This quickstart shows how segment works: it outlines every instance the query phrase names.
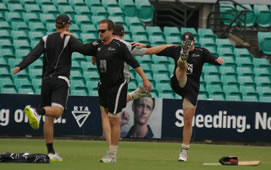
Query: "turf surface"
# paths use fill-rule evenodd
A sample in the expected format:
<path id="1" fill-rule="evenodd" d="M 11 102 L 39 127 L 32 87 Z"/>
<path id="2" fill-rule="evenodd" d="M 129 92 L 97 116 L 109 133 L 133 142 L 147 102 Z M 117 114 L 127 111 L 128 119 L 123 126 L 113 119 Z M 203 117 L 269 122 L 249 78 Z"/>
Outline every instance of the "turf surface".
<path id="1" fill-rule="evenodd" d="M 106 145 L 105 141 L 79 140 L 55 140 L 54 146 L 56 150 L 63 158 L 65 162 L 52 162 L 49 164 L 13 163 L 0 163 L 0 169 L 3 170 L 66 170 L 176 170 L 220 170 L 229 169 L 248 170 L 252 169 L 263 170 L 271 170 L 271 146 L 250 146 L 198 144 L 192 144 L 191 147 L 188 162 L 178 162 L 177 159 L 180 148 L 180 143 L 144 142 L 127 142 L 121 141 L 119 145 L 118 162 L 114 164 L 104 164 L 99 162 L 99 160 L 104 154 L 106 149 Z M 39 153 L 46 153 L 46 148 L 43 140 L 37 139 L 0 139 L 0 152 L 11 152 L 18 153 L 22 152 Z M 203 166 L 202 162 L 216 162 L 223 156 L 227 156 L 230 155 L 234 155 L 238 156 L 239 160 L 261 160 L 261 165 L 256 167 L 238 166 Z"/>

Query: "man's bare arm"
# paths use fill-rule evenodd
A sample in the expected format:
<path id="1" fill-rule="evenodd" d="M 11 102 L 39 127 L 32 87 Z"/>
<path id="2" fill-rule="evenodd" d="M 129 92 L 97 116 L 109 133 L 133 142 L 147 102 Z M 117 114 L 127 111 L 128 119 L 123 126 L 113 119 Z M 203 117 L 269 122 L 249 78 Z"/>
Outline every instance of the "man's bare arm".
<path id="1" fill-rule="evenodd" d="M 176 46 L 177 45 L 168 44 L 164 45 L 156 46 L 149 48 L 148 47 L 145 53 L 145 54 L 150 55 L 152 54 L 156 54 L 162 51 L 167 48 L 172 46 Z"/>

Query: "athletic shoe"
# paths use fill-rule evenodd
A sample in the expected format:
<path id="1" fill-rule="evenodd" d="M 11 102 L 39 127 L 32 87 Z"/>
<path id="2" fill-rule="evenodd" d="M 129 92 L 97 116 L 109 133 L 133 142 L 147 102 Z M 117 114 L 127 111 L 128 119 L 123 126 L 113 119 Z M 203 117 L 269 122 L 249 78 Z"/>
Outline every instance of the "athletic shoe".
<path id="1" fill-rule="evenodd" d="M 48 156 L 50 159 L 50 161 L 55 162 L 62 162 L 63 160 L 57 153 L 53 154 L 54 153 L 49 153 Z"/>
<path id="2" fill-rule="evenodd" d="M 102 163 L 116 163 L 116 156 L 115 156 L 111 153 L 108 151 L 107 151 L 103 158 L 99 161 Z"/>
<path id="3" fill-rule="evenodd" d="M 133 100 L 143 97 L 152 97 L 150 92 L 146 91 L 143 87 L 139 86 L 138 88 L 129 94 Z"/>
<path id="4" fill-rule="evenodd" d="M 188 149 L 184 149 L 182 148 L 179 155 L 178 161 L 187 161 L 188 153 Z"/>
<path id="5" fill-rule="evenodd" d="M 31 106 L 26 106 L 24 110 L 26 116 L 28 117 L 30 126 L 34 129 L 36 130 L 39 129 L 39 122 L 37 118 L 39 115 L 37 114 L 35 109 L 30 107 Z"/>
<path id="6" fill-rule="evenodd" d="M 186 61 L 188 58 L 189 54 L 189 50 L 191 46 L 191 40 L 184 40 L 186 41 L 182 41 L 182 44 L 180 53 L 180 57 L 179 61 L 181 58 L 182 61 Z"/>

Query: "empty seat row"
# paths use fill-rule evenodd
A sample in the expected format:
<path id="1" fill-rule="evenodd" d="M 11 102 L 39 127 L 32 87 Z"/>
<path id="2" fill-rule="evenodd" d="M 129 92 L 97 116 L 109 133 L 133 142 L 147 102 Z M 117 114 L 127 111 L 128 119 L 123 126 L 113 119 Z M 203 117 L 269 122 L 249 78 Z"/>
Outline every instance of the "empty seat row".
<path id="1" fill-rule="evenodd" d="M 221 3 L 219 9 L 220 7 L 220 17 L 225 25 L 229 25 L 234 19 L 238 14 L 238 13 L 242 11 L 247 10 L 245 19 L 245 12 L 240 15 L 240 17 L 233 25 L 234 27 L 237 23 L 241 23 L 241 25 L 249 27 L 253 26 L 256 24 L 261 27 L 270 27 L 271 25 L 270 18 L 271 20 L 271 12 L 270 8 L 266 5 L 262 4 L 256 4 L 252 6 L 248 4 L 242 4 L 243 7 L 242 7 L 238 5 L 236 6 L 230 3 L 225 4 Z"/>

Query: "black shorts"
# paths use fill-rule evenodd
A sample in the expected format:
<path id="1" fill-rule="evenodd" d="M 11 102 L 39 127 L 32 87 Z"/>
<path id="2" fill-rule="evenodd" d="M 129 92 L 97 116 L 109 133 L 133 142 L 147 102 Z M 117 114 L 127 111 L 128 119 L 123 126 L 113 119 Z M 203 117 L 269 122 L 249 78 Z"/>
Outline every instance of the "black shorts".
<path id="1" fill-rule="evenodd" d="M 67 82 L 63 79 L 62 79 L 55 77 L 48 77 L 50 78 L 43 79 L 41 93 L 41 105 L 42 107 L 47 106 L 58 105 L 64 109 L 66 108 L 67 101 L 69 93 L 69 87 L 68 82 Z"/>
<path id="2" fill-rule="evenodd" d="M 173 76 L 171 79 L 171 86 L 174 92 L 183 97 L 182 98 L 182 99 L 186 98 L 195 106 L 197 105 L 197 101 L 199 90 L 199 86 L 191 80 L 192 79 L 187 78 L 187 82 L 184 88 L 182 88 L 180 87 L 176 77 L 177 76 Z"/>
<path id="3" fill-rule="evenodd" d="M 99 100 L 100 106 L 103 106 L 104 108 L 108 108 L 109 113 L 114 114 L 116 114 L 122 111 L 122 109 L 126 107 L 127 99 L 127 94 L 128 86 L 126 81 L 123 82 L 123 83 L 110 88 L 106 87 L 105 87 L 99 83 L 98 88 Z"/>

